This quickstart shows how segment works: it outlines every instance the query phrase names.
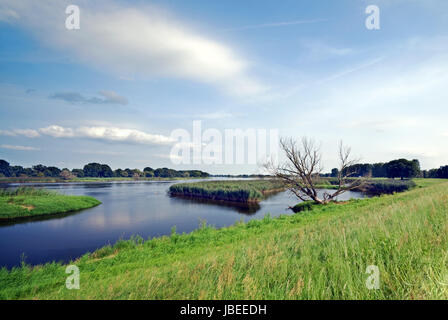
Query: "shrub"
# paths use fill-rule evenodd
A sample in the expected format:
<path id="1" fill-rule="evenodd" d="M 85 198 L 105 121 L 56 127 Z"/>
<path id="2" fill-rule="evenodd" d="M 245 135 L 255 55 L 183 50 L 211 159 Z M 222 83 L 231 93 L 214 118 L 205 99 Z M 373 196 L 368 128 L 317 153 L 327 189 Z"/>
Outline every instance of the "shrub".
<path id="1" fill-rule="evenodd" d="M 305 211 L 310 211 L 316 206 L 321 205 L 312 201 L 305 201 L 297 204 L 293 207 L 291 207 L 291 210 L 295 213 L 297 213 Z"/>

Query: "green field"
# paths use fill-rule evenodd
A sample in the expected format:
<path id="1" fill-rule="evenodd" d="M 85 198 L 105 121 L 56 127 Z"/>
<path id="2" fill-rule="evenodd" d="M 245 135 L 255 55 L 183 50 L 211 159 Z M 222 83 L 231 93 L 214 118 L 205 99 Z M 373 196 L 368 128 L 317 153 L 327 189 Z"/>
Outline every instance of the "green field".
<path id="1" fill-rule="evenodd" d="M 0 270 L 0 297 L 4 299 L 254 299 L 448 299 L 448 180 L 418 180 L 418 187 L 407 192 L 318 207 L 312 211 L 273 219 L 268 217 L 218 230 L 205 226 L 190 234 L 180 235 L 174 232 L 171 236 L 144 241 L 138 238 L 128 241 L 121 241 L 113 246 L 107 246 L 74 262 L 80 268 L 80 290 L 66 290 L 66 266 L 55 263 L 34 267 L 23 266 L 10 271 Z M 368 290 L 365 284 L 367 278 L 366 269 L 370 264 L 378 266 L 380 273 L 380 290 Z"/>
<path id="2" fill-rule="evenodd" d="M 63 195 L 47 190 L 23 187 L 13 190 L 0 190 L 0 220 L 8 220 L 31 217 L 71 212 L 92 207 L 100 204 L 101 202 L 92 197 L 86 196 L 75 196 Z"/>
<path id="3" fill-rule="evenodd" d="M 284 190 L 284 187 L 282 183 L 278 181 L 270 179 L 261 180 L 260 178 L 256 180 L 237 180 L 215 181 L 210 181 L 190 183 L 183 183 L 172 185 L 169 190 L 170 195 L 191 197 L 205 199 L 245 203 L 250 202 L 257 202 L 265 198 L 267 194 Z"/>

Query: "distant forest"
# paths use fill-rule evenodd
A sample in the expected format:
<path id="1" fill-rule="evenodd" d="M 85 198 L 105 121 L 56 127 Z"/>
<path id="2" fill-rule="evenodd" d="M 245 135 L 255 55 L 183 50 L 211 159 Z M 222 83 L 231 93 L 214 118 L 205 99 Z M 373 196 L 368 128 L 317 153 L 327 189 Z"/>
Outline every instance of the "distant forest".
<path id="1" fill-rule="evenodd" d="M 11 166 L 6 160 L 0 160 L 0 177 L 55 177 L 67 179 L 78 177 L 78 178 L 89 177 L 101 178 L 124 177 L 138 178 L 143 177 L 149 178 L 154 177 L 168 178 L 181 177 L 209 177 L 210 175 L 206 172 L 198 170 L 177 170 L 166 168 L 162 168 L 154 169 L 150 167 L 145 167 L 142 171 L 138 169 L 119 169 L 113 170 L 106 164 L 94 163 L 90 163 L 84 166 L 83 169 L 76 169 L 70 170 L 66 168 L 61 169 L 53 166 L 35 165 L 30 168 L 24 168 L 21 166 Z"/>
<path id="2" fill-rule="evenodd" d="M 126 177 L 137 178 L 144 177 L 148 178 L 155 177 L 167 178 L 184 177 L 210 177 L 209 173 L 198 170 L 177 170 L 166 168 L 162 168 L 154 169 L 150 167 L 145 167 L 142 171 L 138 169 L 119 169 L 113 170 L 106 164 L 94 163 L 90 163 L 84 166 L 83 169 L 76 169 L 70 170 L 66 168 L 61 169 L 53 166 L 36 165 L 29 168 L 25 168 L 21 166 L 11 166 L 6 160 L 0 160 L 0 177 L 48 177 L 68 179 L 75 178 L 92 177 L 99 178 Z M 343 174 L 350 172 L 352 177 L 359 176 L 384 177 L 391 178 L 412 178 L 416 177 L 427 178 L 441 178 L 448 179 L 448 164 L 437 169 L 425 170 L 421 170 L 420 165 L 418 160 L 397 159 L 386 163 L 362 164 L 357 164 L 348 168 Z M 216 177 L 242 177 L 240 178 L 257 177 L 261 178 L 269 176 L 257 174 L 258 175 L 213 175 Z M 326 177 L 338 177 L 338 169 L 334 168 L 331 173 L 323 174 Z"/>
<path id="3" fill-rule="evenodd" d="M 386 163 L 362 164 L 358 164 L 348 167 L 345 172 L 341 173 L 344 175 L 351 172 L 351 176 L 367 176 L 376 177 L 399 178 L 403 179 L 406 178 L 443 178 L 448 179 L 448 166 L 443 166 L 438 169 L 424 170 L 420 170 L 420 164 L 418 160 L 397 159 Z M 337 177 L 339 172 L 337 168 L 334 168 L 330 173 L 324 176 Z"/>

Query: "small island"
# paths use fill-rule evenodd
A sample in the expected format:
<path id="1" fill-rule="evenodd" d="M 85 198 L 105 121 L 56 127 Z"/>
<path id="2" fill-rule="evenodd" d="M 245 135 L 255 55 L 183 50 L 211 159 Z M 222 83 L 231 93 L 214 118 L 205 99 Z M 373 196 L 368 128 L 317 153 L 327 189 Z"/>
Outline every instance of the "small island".
<path id="1" fill-rule="evenodd" d="M 255 203 L 264 199 L 267 195 L 280 192 L 285 190 L 285 186 L 278 181 L 273 179 L 261 179 L 257 180 L 242 180 L 210 181 L 187 183 L 183 183 L 175 184 L 170 187 L 169 192 L 172 196 L 178 196 L 219 201 L 246 203 Z"/>
<path id="2" fill-rule="evenodd" d="M 42 189 L 27 187 L 21 187 L 13 190 L 4 189 L 0 191 L 0 221 L 13 220 L 17 219 L 49 215 L 72 212 L 93 207 L 102 203 L 98 200 L 89 196 L 82 196 L 64 195 L 53 191 Z"/>

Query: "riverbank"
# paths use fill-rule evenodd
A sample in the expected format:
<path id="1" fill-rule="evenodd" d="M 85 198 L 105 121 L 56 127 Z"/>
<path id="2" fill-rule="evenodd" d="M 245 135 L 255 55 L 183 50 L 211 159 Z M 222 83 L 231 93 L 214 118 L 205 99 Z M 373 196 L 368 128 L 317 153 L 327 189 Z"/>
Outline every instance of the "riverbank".
<path id="1" fill-rule="evenodd" d="M 14 190 L 0 190 L 0 221 L 12 221 L 18 219 L 33 217 L 53 215 L 86 209 L 101 204 L 97 199 L 87 196 L 74 196 L 64 195 L 51 191 L 40 189 L 22 187 Z"/>
<path id="2" fill-rule="evenodd" d="M 37 267 L 24 266 L 8 271 L 4 268 L 0 272 L 0 298 L 7 299 L 267 299 L 448 299 L 448 288 L 443 285 L 447 280 L 446 249 L 448 245 L 448 180 L 417 180 L 418 187 L 406 192 L 360 200 L 352 200 L 344 204 L 333 204 L 300 214 L 255 220 L 219 230 L 204 225 L 190 234 L 177 234 L 145 241 L 139 238 L 128 241 L 120 241 L 113 246 L 107 246 L 74 262 L 80 269 L 80 290 L 66 290 L 66 266 L 55 263 Z M 379 266 L 380 290 L 366 289 L 366 268 L 371 265 Z"/>

